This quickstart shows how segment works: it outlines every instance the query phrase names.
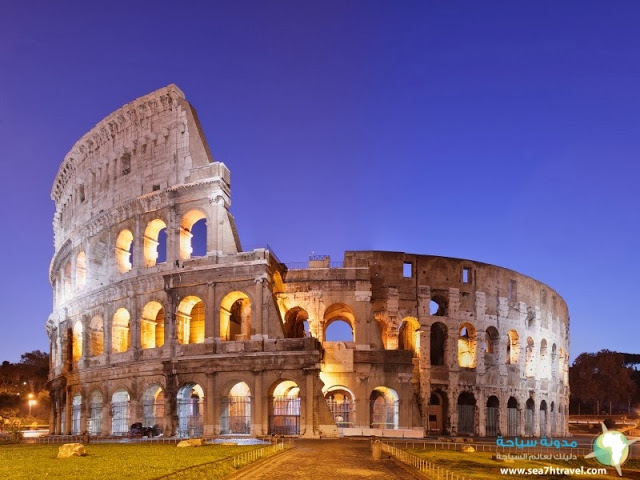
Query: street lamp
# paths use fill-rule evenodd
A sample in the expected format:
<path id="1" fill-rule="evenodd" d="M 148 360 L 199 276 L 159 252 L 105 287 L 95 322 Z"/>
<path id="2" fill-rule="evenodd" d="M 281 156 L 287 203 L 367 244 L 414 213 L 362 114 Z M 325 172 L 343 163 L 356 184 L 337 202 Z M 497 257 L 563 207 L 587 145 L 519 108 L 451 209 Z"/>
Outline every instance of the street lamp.
<path id="1" fill-rule="evenodd" d="M 32 406 L 36 404 L 37 403 L 35 399 L 34 400 L 34 395 L 31 393 L 29 393 L 28 396 L 29 415 L 30 417 L 31 415 Z"/>

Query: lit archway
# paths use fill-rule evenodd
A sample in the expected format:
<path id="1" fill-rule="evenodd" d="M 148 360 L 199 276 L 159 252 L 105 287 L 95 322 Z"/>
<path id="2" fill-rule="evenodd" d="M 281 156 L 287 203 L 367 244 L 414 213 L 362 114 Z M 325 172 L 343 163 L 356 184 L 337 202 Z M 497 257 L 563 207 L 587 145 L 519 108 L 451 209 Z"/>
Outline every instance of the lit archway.
<path id="1" fill-rule="evenodd" d="M 334 418 L 335 423 L 338 428 L 352 428 L 355 424 L 355 398 L 352 392 L 344 386 L 331 386 L 326 392 L 324 396 L 328 406 Z"/>
<path id="2" fill-rule="evenodd" d="M 130 341 L 130 313 L 124 308 L 119 308 L 114 315 L 112 322 L 112 353 L 119 353 L 127 351 L 129 349 Z"/>
<path id="3" fill-rule="evenodd" d="M 123 436 L 127 435 L 129 430 L 130 408 L 130 397 L 128 391 L 122 388 L 115 391 L 112 396 L 111 406 L 112 414 L 112 435 L 119 436 Z"/>
<path id="4" fill-rule="evenodd" d="M 81 432 L 81 424 L 82 402 L 82 397 L 80 393 L 76 393 L 72 398 L 72 435 L 79 435 Z"/>
<path id="5" fill-rule="evenodd" d="M 78 253 L 76 260 L 76 289 L 81 290 L 85 287 L 86 283 L 86 255 L 84 251 Z"/>
<path id="6" fill-rule="evenodd" d="M 506 359 L 507 359 L 506 363 L 514 365 L 518 363 L 519 359 L 520 348 L 519 337 L 517 331 L 513 330 L 509 330 L 508 335 L 507 352 Z"/>
<path id="7" fill-rule="evenodd" d="M 356 341 L 355 334 L 355 317 L 351 308 L 347 304 L 338 303 L 330 306 L 325 310 L 324 317 L 324 333 L 323 337 L 324 341 L 331 341 L 352 342 Z"/>
<path id="8" fill-rule="evenodd" d="M 194 250 L 193 246 L 194 242 L 194 236 L 192 232 L 194 225 L 198 222 L 202 220 L 206 223 L 206 216 L 201 210 L 191 210 L 182 217 L 180 229 L 179 242 L 179 253 L 180 259 L 185 260 L 194 257 Z M 199 243 L 204 240 L 205 250 L 206 248 L 206 228 L 205 230 L 205 238 L 199 240 Z"/>
<path id="9" fill-rule="evenodd" d="M 199 384 L 188 384 L 179 389 L 177 396 L 178 418 L 178 437 L 201 437 L 203 433 L 204 392 L 202 388 Z"/>
<path id="10" fill-rule="evenodd" d="M 97 356 L 102 354 L 104 349 L 104 331 L 103 320 L 101 316 L 94 316 L 91 320 L 89 326 L 89 353 L 91 357 Z"/>
<path id="11" fill-rule="evenodd" d="M 477 336 L 475 327 L 469 323 L 465 323 L 460 326 L 458 337 L 457 354 L 459 366 L 465 368 L 476 368 L 476 358 Z"/>
<path id="12" fill-rule="evenodd" d="M 180 302 L 177 313 L 177 339 L 179 344 L 197 344 L 204 343 L 205 333 L 205 309 L 203 301 L 198 296 L 187 296 Z"/>
<path id="13" fill-rule="evenodd" d="M 420 350 L 420 325 L 415 317 L 406 317 L 402 322 L 399 328 L 398 337 L 398 350 L 411 350 L 414 354 L 414 356 L 419 356 Z"/>
<path id="14" fill-rule="evenodd" d="M 142 350 L 151 348 L 162 347 L 164 343 L 164 310 L 161 304 L 156 301 L 151 301 L 144 306 L 140 325 L 141 345 Z"/>
<path id="15" fill-rule="evenodd" d="M 164 421 L 164 409 L 165 405 L 164 400 L 164 391 L 158 384 L 152 384 L 145 389 L 142 397 L 143 405 L 143 427 L 151 427 L 155 430 L 161 432 L 163 431 Z"/>
<path id="16" fill-rule="evenodd" d="M 72 361 L 77 362 L 81 359 L 83 350 L 83 329 L 82 322 L 79 320 L 74 323 L 72 333 Z"/>
<path id="17" fill-rule="evenodd" d="M 144 233 L 143 245 L 144 263 L 146 267 L 154 266 L 159 263 L 159 259 L 162 261 L 166 260 L 166 250 L 161 257 L 158 249 L 160 242 L 160 237 L 162 231 L 166 238 L 166 223 L 160 219 L 154 219 L 148 223 Z M 165 243 L 165 249 L 166 247 L 166 241 Z"/>
<path id="18" fill-rule="evenodd" d="M 237 382 L 229 391 L 227 395 L 222 397 L 221 434 L 250 434 L 251 424 L 251 391 L 248 385 L 244 382 Z"/>
<path id="19" fill-rule="evenodd" d="M 284 334 L 286 338 L 303 338 L 308 335 L 309 330 L 308 321 L 309 317 L 307 311 L 299 307 L 294 307 L 287 311 L 285 315 L 284 330 Z"/>
<path id="20" fill-rule="evenodd" d="M 272 393 L 270 397 L 269 426 L 269 433 L 281 435 L 300 435 L 300 390 L 298 386 L 295 382 L 288 380 L 284 380 L 276 384 L 272 389 Z"/>
<path id="21" fill-rule="evenodd" d="M 399 398 L 397 392 L 390 388 L 383 386 L 379 386 L 374 389 L 370 396 L 370 416 L 371 420 L 370 425 L 371 428 L 386 429 L 397 429 L 399 425 Z"/>
<path id="22" fill-rule="evenodd" d="M 102 393 L 98 390 L 93 390 L 90 395 L 89 426 L 88 430 L 90 435 L 96 436 L 102 434 L 102 426 L 103 398 Z"/>
<path id="23" fill-rule="evenodd" d="M 133 235 L 131 231 L 127 229 L 123 229 L 119 234 L 116 240 L 115 253 L 116 268 L 119 273 L 125 273 L 131 271 L 133 264 Z"/>
<path id="24" fill-rule="evenodd" d="M 220 338 L 223 340 L 235 340 L 240 341 L 245 340 L 249 340 L 251 336 L 251 303 L 249 297 L 244 293 L 237 290 L 226 295 L 221 302 L 220 315 Z"/>

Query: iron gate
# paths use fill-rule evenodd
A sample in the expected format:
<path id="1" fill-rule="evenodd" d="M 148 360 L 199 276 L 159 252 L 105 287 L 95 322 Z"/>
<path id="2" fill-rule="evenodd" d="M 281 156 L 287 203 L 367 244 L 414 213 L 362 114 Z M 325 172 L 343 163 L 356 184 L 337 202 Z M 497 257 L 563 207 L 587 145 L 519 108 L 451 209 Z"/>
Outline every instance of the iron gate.
<path id="1" fill-rule="evenodd" d="M 545 435 L 547 434 L 546 429 L 546 410 L 540 410 L 540 416 L 539 420 L 540 430 L 540 435 Z"/>
<path id="2" fill-rule="evenodd" d="M 371 401 L 371 428 L 392 429 L 397 429 L 397 421 L 399 409 L 399 401 L 389 401 L 383 397 L 379 397 L 376 399 Z"/>
<path id="3" fill-rule="evenodd" d="M 251 396 L 228 396 L 222 398 L 221 434 L 250 434 L 251 422 Z"/>
<path id="4" fill-rule="evenodd" d="M 499 407 L 487 407 L 486 418 L 486 436 L 497 436 L 498 432 L 499 414 Z"/>
<path id="5" fill-rule="evenodd" d="M 507 408 L 507 436 L 515 436 L 519 435 L 519 412 L 517 408 Z"/>
<path id="6" fill-rule="evenodd" d="M 128 434 L 129 426 L 129 402 L 113 402 L 112 405 L 112 434 L 118 436 L 124 436 Z"/>
<path id="7" fill-rule="evenodd" d="M 72 405 L 72 435 L 79 435 L 81 432 L 81 405 Z"/>
<path id="8" fill-rule="evenodd" d="M 474 434 L 475 414 L 475 405 L 458 405 L 458 433 L 467 434 Z"/>
<path id="9" fill-rule="evenodd" d="M 91 403 L 90 406 L 89 431 L 89 435 L 100 435 L 102 432 L 102 410 L 103 408 L 102 403 Z"/>
<path id="10" fill-rule="evenodd" d="M 533 409 L 526 408 L 525 413 L 525 436 L 533 436 L 534 414 Z"/>
<path id="11" fill-rule="evenodd" d="M 164 420 L 164 402 L 155 403 L 153 402 L 143 403 L 143 426 L 148 427 L 152 427 L 157 425 L 161 432 L 163 430 Z"/>
<path id="12" fill-rule="evenodd" d="M 353 427 L 355 418 L 353 406 L 349 400 L 339 402 L 333 399 L 326 399 L 327 404 L 334 418 L 334 420 L 338 428 L 346 428 Z"/>
<path id="13" fill-rule="evenodd" d="M 273 396 L 272 411 L 269 418 L 269 431 L 271 434 L 286 435 L 300 435 L 300 407 L 301 401 L 300 397 Z"/>
<path id="14" fill-rule="evenodd" d="M 58 433 L 65 434 L 66 434 L 66 406 L 64 406 L 60 408 L 60 419 L 61 431 Z"/>
<path id="15" fill-rule="evenodd" d="M 550 433 L 552 436 L 556 434 L 556 412 L 551 412 L 551 422 L 550 429 L 551 429 Z"/>
<path id="16" fill-rule="evenodd" d="M 182 400 L 178 401 L 178 437 L 201 437 L 203 433 L 203 417 L 201 411 L 201 404 L 198 398 L 195 398 L 187 400 Z"/>

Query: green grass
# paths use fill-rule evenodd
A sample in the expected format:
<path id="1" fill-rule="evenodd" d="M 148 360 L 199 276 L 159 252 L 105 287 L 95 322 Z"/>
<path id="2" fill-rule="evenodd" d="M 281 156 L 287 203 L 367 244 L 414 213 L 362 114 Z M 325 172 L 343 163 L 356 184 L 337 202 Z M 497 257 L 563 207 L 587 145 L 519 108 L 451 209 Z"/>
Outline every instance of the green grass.
<path id="1" fill-rule="evenodd" d="M 582 459 L 567 461 L 516 460 L 512 463 L 508 463 L 491 459 L 492 453 L 484 452 L 464 453 L 459 451 L 409 449 L 409 452 L 426 459 L 439 466 L 471 479 L 528 479 L 577 478 L 602 479 L 610 479 L 615 476 L 619 478 L 614 468 L 608 468 L 608 475 L 557 476 L 531 475 L 500 475 L 500 468 L 534 468 L 541 469 L 548 465 L 558 468 L 578 468 L 582 466 L 586 468 L 599 468 L 603 467 L 593 459 Z M 623 476 L 626 471 L 640 469 L 640 460 L 629 460 L 622 466 Z"/>
<path id="2" fill-rule="evenodd" d="M 88 456 L 57 459 L 59 445 L 6 445 L 0 445 L 0 478 L 16 480 L 49 479 L 94 479 L 107 480 L 125 478 L 133 480 L 141 480 L 150 479 L 191 466 L 214 461 L 249 450 L 257 448 L 256 446 L 235 446 L 207 445 L 200 447 L 178 448 L 174 445 L 150 444 L 90 444 L 86 446 Z M 219 467 L 221 477 L 231 472 L 233 467 Z"/>

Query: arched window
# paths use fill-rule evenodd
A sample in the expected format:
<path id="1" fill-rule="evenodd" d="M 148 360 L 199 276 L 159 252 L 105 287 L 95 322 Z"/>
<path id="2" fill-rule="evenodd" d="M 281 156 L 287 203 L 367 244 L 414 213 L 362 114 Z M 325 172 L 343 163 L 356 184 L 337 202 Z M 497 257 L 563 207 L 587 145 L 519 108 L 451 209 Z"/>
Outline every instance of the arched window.
<path id="1" fill-rule="evenodd" d="M 497 355 L 499 348 L 499 335 L 498 330 L 492 326 L 487 328 L 485 335 L 485 365 L 494 365 L 497 360 Z"/>
<path id="2" fill-rule="evenodd" d="M 510 330 L 508 333 L 507 354 L 507 359 L 506 363 L 514 365 L 518 363 L 519 359 L 520 346 L 518 333 L 514 330 Z"/>
<path id="3" fill-rule="evenodd" d="M 295 382 L 288 380 L 284 380 L 278 382 L 271 390 L 270 400 L 269 423 L 269 433 L 279 435 L 300 435 L 300 389 Z"/>
<path id="4" fill-rule="evenodd" d="M 103 398 L 102 393 L 98 390 L 93 390 L 90 396 L 89 425 L 88 431 L 90 435 L 100 435 L 102 432 L 102 420 L 103 402 Z"/>
<path id="5" fill-rule="evenodd" d="M 63 273 L 63 294 L 64 298 L 68 300 L 71 296 L 72 292 L 71 275 L 71 262 L 66 262 Z"/>
<path id="6" fill-rule="evenodd" d="M 133 264 L 133 235 L 131 231 L 127 229 L 120 232 L 116 240 L 115 254 L 116 268 L 119 273 L 125 273 L 131 271 Z"/>
<path id="7" fill-rule="evenodd" d="M 128 434 L 129 429 L 130 407 L 130 397 L 128 392 L 124 389 L 118 389 L 113 393 L 111 405 L 112 413 L 112 435 L 119 436 L 124 436 Z"/>
<path id="8" fill-rule="evenodd" d="M 80 290 L 84 288 L 86 284 L 86 254 L 82 251 L 77 254 L 76 260 L 76 289 Z"/>
<path id="9" fill-rule="evenodd" d="M 487 401 L 486 412 L 486 436 L 497 436 L 499 429 L 499 420 L 500 416 L 499 405 L 499 399 L 495 396 L 490 396 Z"/>
<path id="10" fill-rule="evenodd" d="M 535 403 L 533 399 L 529 398 L 526 403 L 525 407 L 525 436 L 534 436 L 534 413 Z"/>
<path id="11" fill-rule="evenodd" d="M 355 341 L 355 317 L 351 308 L 347 304 L 338 303 L 330 306 L 326 309 L 323 317 L 324 321 L 324 341 L 328 341 L 351 342 Z"/>
<path id="12" fill-rule="evenodd" d="M 460 326 L 458 338 L 458 366 L 465 368 L 476 368 L 476 348 L 477 344 L 475 327 L 469 323 L 465 323 Z"/>
<path id="13" fill-rule="evenodd" d="M 507 404 L 507 436 L 516 436 L 520 434 L 519 430 L 520 426 L 519 406 L 517 401 L 514 397 L 510 397 Z"/>
<path id="14" fill-rule="evenodd" d="M 103 321 L 102 317 L 98 316 L 94 316 L 91 320 L 89 327 L 89 353 L 92 357 L 100 355 L 103 353 L 104 345 L 104 332 Z"/>
<path id="15" fill-rule="evenodd" d="M 398 429 L 399 423 L 399 398 L 397 392 L 390 388 L 383 386 L 375 388 L 372 392 L 370 398 L 370 416 L 371 420 L 370 425 L 371 428 L 386 429 Z"/>
<path id="16" fill-rule="evenodd" d="M 162 347 L 164 343 L 164 311 L 161 304 L 156 301 L 151 301 L 145 305 L 143 309 L 140 327 L 141 343 L 141 348 L 144 349 Z"/>
<path id="17" fill-rule="evenodd" d="M 308 319 L 308 313 L 303 309 L 299 307 L 294 307 L 287 311 L 285 315 L 284 332 L 286 338 L 303 338 L 308 335 L 309 330 Z"/>
<path id="18" fill-rule="evenodd" d="M 238 382 L 229 391 L 227 395 L 222 397 L 221 434 L 251 434 L 251 392 L 249 386 L 244 382 Z"/>
<path id="19" fill-rule="evenodd" d="M 525 377 L 534 377 L 536 372 L 535 373 L 534 350 L 534 342 L 531 336 L 527 338 L 527 343 L 525 359 Z"/>
<path id="20" fill-rule="evenodd" d="M 436 322 L 431 326 L 430 333 L 430 363 L 434 366 L 441 366 L 445 365 L 446 353 L 447 331 L 447 326 L 440 322 Z"/>
<path id="21" fill-rule="evenodd" d="M 476 401 L 472 392 L 462 392 L 458 398 L 458 433 L 465 434 L 469 434 L 473 435 L 475 432 L 475 413 Z"/>
<path id="22" fill-rule="evenodd" d="M 540 346 L 539 359 L 539 363 L 540 367 L 539 370 L 541 378 L 549 378 L 550 371 L 549 364 L 547 356 L 547 343 L 546 339 L 542 339 Z"/>
<path id="23" fill-rule="evenodd" d="M 325 394 L 325 399 L 330 410 L 334 418 L 337 428 L 349 428 L 354 426 L 355 422 L 355 402 L 353 393 L 345 387 L 341 386 L 334 386 L 329 388 Z"/>
<path id="24" fill-rule="evenodd" d="M 414 356 L 419 356 L 420 350 L 420 326 L 416 318 L 412 317 L 406 317 L 402 322 L 399 329 L 398 340 L 398 346 L 399 350 L 410 350 L 414 352 Z"/>
<path id="25" fill-rule="evenodd" d="M 188 384 L 179 389 L 177 396 L 178 406 L 178 437 L 201 437 L 203 433 L 204 392 L 202 387 L 198 384 Z"/>
<path id="26" fill-rule="evenodd" d="M 448 303 L 446 298 L 442 295 L 434 295 L 430 301 L 430 315 L 435 316 L 446 316 L 448 309 Z"/>
<path id="27" fill-rule="evenodd" d="M 177 314 L 177 338 L 179 344 L 193 344 L 204 343 L 205 333 L 205 311 L 204 304 L 200 298 L 195 296 L 186 296 L 180 303 Z"/>
<path id="28" fill-rule="evenodd" d="M 83 327 L 80 319 L 74 323 L 73 327 L 72 336 L 72 361 L 76 362 L 80 360 L 82 356 L 83 344 Z"/>
<path id="29" fill-rule="evenodd" d="M 72 435 L 79 435 L 81 432 L 81 423 L 82 401 L 82 395 L 78 393 L 73 396 L 72 401 Z"/>
<path id="30" fill-rule="evenodd" d="M 112 323 L 112 353 L 118 353 L 127 351 L 129 349 L 130 341 L 130 314 L 125 308 L 119 308 L 114 315 Z"/>
<path id="31" fill-rule="evenodd" d="M 182 260 L 188 259 L 197 256 L 202 256 L 206 255 L 207 248 L 206 237 L 206 217 L 204 213 L 198 210 L 191 210 L 183 216 L 180 229 L 180 248 L 179 255 Z"/>
<path id="32" fill-rule="evenodd" d="M 164 391 L 158 384 L 152 384 L 145 389 L 142 397 L 143 403 L 143 427 L 153 427 L 157 431 L 162 432 L 164 424 Z"/>
<path id="33" fill-rule="evenodd" d="M 251 303 L 248 296 L 242 292 L 238 291 L 234 291 L 226 295 L 221 302 L 220 315 L 220 335 L 222 340 L 235 340 L 240 341 L 245 340 L 249 340 L 251 336 Z"/>
<path id="34" fill-rule="evenodd" d="M 155 219 L 147 224 L 144 235 L 144 262 L 145 266 L 149 267 L 166 261 L 166 242 L 164 242 L 165 252 L 159 252 L 160 238 L 161 232 L 166 239 L 166 223 L 160 219 Z"/>

